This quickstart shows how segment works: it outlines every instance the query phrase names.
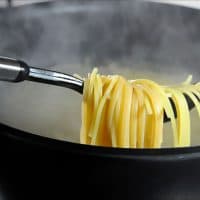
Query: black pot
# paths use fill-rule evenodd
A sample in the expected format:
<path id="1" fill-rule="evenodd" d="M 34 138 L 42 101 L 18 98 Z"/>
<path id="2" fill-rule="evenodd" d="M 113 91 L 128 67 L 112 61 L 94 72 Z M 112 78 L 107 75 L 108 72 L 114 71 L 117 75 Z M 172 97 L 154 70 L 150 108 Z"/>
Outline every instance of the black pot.
<path id="1" fill-rule="evenodd" d="M 83 64 L 90 56 L 90 63 L 104 65 L 110 62 L 125 63 L 149 63 L 152 71 L 166 72 L 166 68 L 162 68 L 160 64 L 168 65 L 169 74 L 182 68 L 184 73 L 189 71 L 199 78 L 199 68 L 200 58 L 198 50 L 200 42 L 199 31 L 200 13 L 195 10 L 181 7 L 142 2 L 128 1 L 68 1 L 64 3 L 57 3 L 41 4 L 0 11 L 0 34 L 3 38 L 3 32 L 7 30 L 6 42 L 0 50 L 1 54 L 25 60 L 29 63 L 34 62 L 35 66 L 42 64 L 47 66 L 49 62 L 60 63 L 65 62 L 65 55 L 61 58 L 59 53 L 69 56 L 68 63 L 78 62 Z M 1 124 L 0 128 L 0 153 L 1 157 L 0 170 L 0 199 L 74 199 L 78 198 L 89 199 L 106 199 L 179 200 L 199 200 L 200 196 L 200 147 L 157 149 L 126 149 L 98 147 L 85 145 L 43 137 L 22 131 L 19 122 L 12 123 L 17 129 Z M 50 19 L 59 21 L 60 16 L 67 17 L 69 23 L 75 30 L 84 29 L 84 38 L 77 33 L 72 37 L 72 41 L 66 44 L 67 48 L 60 48 L 57 55 L 52 54 L 51 43 L 49 44 L 51 37 L 44 39 L 47 46 L 45 53 L 42 49 L 37 49 L 37 44 L 41 42 L 41 33 L 46 30 L 39 22 Z M 14 36 L 8 31 L 14 28 L 23 35 L 22 39 L 27 38 L 22 46 L 16 38 L 20 38 L 20 34 Z M 15 106 L 10 104 L 1 114 L 1 121 L 9 125 L 9 118 L 5 119 L 9 106 Z M 21 30 L 18 25 L 22 23 L 27 25 L 25 29 Z M 81 23 L 85 20 L 90 18 L 90 23 Z M 54 44 L 58 46 L 60 41 L 56 40 Z M 165 39 L 161 36 L 166 32 Z M 24 110 L 30 109 L 27 105 Z M 133 22 L 136 26 L 130 26 Z M 169 39 L 170 43 L 164 40 Z M 26 115 L 31 114 L 27 111 Z M 2 99 L 1 103 L 5 105 Z M 21 112 L 16 114 L 20 116 Z M 59 16 L 55 15 L 60 12 Z M 26 100 L 22 104 L 26 104 Z"/>
<path id="2" fill-rule="evenodd" d="M 62 199 L 74 198 L 101 199 L 146 199 L 157 200 L 168 199 L 173 200 L 180 199 L 184 200 L 195 199 L 199 199 L 199 186 L 200 148 L 196 147 L 175 149 L 160 149 L 150 150 L 128 149 L 119 149 L 90 146 L 55 140 L 42 137 L 23 132 L 6 126 L 1 125 L 0 148 L 1 156 L 0 175 L 1 193 L 3 198 L 18 199 L 47 199 L 51 198 Z"/>

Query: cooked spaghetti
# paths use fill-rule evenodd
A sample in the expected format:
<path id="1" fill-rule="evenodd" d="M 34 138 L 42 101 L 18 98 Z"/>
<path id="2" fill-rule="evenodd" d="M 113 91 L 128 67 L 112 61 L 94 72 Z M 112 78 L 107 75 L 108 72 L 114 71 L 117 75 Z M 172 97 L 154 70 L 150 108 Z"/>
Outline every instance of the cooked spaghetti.
<path id="1" fill-rule="evenodd" d="M 126 148 L 160 148 L 163 141 L 164 111 L 170 120 L 172 128 L 174 147 L 181 147 L 190 146 L 191 129 L 190 120 L 190 112 L 185 98 L 183 94 L 187 94 L 194 104 L 200 117 L 200 104 L 197 98 L 200 98 L 200 84 L 198 83 L 194 85 L 191 84 L 192 78 L 190 75 L 185 82 L 175 86 L 162 86 L 150 80 L 143 79 L 131 80 L 127 80 L 123 77 L 118 75 L 112 75 L 106 76 L 98 74 L 96 67 L 84 81 L 84 86 L 82 106 L 82 122 L 80 140 L 82 144 L 87 144 L 103 146 L 121 147 Z M 176 118 L 169 97 L 173 100 L 177 114 Z"/>

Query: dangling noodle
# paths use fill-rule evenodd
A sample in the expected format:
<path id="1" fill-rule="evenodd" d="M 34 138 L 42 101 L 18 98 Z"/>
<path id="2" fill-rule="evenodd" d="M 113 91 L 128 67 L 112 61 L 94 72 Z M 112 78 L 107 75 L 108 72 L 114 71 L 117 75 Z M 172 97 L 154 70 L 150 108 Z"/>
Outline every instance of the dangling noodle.
<path id="1" fill-rule="evenodd" d="M 84 81 L 84 86 L 82 106 L 82 123 L 80 137 L 81 144 L 86 144 L 117 147 L 130 148 L 159 148 L 162 146 L 163 138 L 164 112 L 170 120 L 172 127 L 174 147 L 183 147 L 190 146 L 190 128 L 190 115 L 188 106 L 184 95 L 188 96 L 194 104 L 200 117 L 200 104 L 198 99 L 200 99 L 200 84 L 198 83 L 194 85 L 191 84 L 192 76 L 189 76 L 187 80 L 178 86 L 161 86 L 153 81 L 144 79 L 132 80 L 127 80 L 121 76 L 116 75 L 108 76 L 99 75 L 96 67 Z M 173 100 L 176 110 L 177 116 L 175 116 L 169 97 Z"/>

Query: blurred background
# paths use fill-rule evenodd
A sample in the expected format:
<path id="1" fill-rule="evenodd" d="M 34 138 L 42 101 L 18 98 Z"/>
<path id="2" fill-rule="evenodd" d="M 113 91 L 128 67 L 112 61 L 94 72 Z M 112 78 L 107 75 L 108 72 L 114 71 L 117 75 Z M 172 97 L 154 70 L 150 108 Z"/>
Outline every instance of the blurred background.
<path id="1" fill-rule="evenodd" d="M 1 7 L 14 6 L 20 6 L 22 5 L 36 3 L 43 2 L 56 1 L 54 0 L 2 0 L 0 1 L 0 5 Z"/>
<path id="2" fill-rule="evenodd" d="M 200 1 L 198 0 L 145 0 L 148 1 L 162 3 L 172 4 L 185 6 L 188 7 L 196 8 L 200 8 Z M 0 6 L 4 7 L 9 6 L 20 6 L 22 5 L 36 3 L 43 2 L 60 1 L 58 0 L 3 0 L 1 1 L 0 2 Z"/>

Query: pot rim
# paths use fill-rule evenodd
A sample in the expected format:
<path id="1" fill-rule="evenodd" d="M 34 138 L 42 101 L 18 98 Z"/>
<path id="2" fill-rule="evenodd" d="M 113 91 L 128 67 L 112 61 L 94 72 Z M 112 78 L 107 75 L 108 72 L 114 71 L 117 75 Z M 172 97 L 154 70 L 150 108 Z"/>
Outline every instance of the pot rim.
<path id="1" fill-rule="evenodd" d="M 141 149 L 119 148 L 107 147 L 87 145 L 78 143 L 71 142 L 63 140 L 55 139 L 43 136 L 20 130 L 4 124 L 0 123 L 0 134 L 9 139 L 20 144 L 34 145 L 36 148 L 39 147 L 55 151 L 59 151 L 67 153 L 77 154 L 87 156 L 103 157 L 120 159 L 137 160 L 163 161 L 172 161 L 185 160 L 197 158 L 200 158 L 200 146 L 186 147 L 172 148 L 150 149 Z"/>

